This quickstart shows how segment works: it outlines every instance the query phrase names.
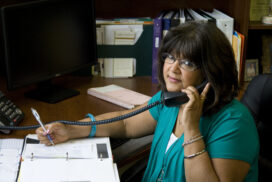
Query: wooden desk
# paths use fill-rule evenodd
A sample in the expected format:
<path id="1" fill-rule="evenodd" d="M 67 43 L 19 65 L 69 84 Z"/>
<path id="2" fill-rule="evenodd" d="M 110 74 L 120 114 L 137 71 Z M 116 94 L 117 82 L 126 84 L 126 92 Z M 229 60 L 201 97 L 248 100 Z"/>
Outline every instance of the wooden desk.
<path id="1" fill-rule="evenodd" d="M 21 108 L 25 115 L 24 119 L 19 126 L 36 125 L 37 123 L 32 114 L 30 108 L 32 107 L 36 109 L 39 113 L 43 122 L 45 123 L 50 121 L 61 120 L 77 120 L 81 119 L 85 117 L 86 113 L 91 113 L 95 115 L 102 114 L 102 113 L 120 110 L 123 110 L 124 108 L 118 106 L 91 96 L 87 94 L 87 89 L 91 87 L 96 87 L 103 86 L 111 84 L 116 84 L 129 89 L 151 96 L 157 92 L 157 84 L 152 84 L 151 77 L 116 78 L 107 78 L 84 76 L 74 76 L 70 75 L 55 79 L 53 82 L 68 88 L 72 88 L 80 91 L 80 95 L 73 97 L 55 104 L 46 103 L 28 98 L 23 95 L 27 91 L 34 88 L 34 86 L 27 87 L 13 91 L 7 91 L 6 87 L 6 83 L 4 79 L 0 77 L 0 90 L 13 102 L 20 108 Z M 8 135 L 0 133 L 0 138 L 24 138 L 27 134 L 36 132 L 33 130 L 17 130 Z"/>
<path id="2" fill-rule="evenodd" d="M 116 78 L 87 77 L 79 76 L 67 76 L 55 79 L 53 82 L 68 88 L 71 88 L 80 91 L 80 95 L 68 99 L 55 104 L 46 103 L 28 98 L 24 96 L 24 93 L 29 90 L 34 88 L 34 85 L 13 91 L 8 91 L 6 88 L 6 83 L 4 79 L 0 77 L 0 90 L 14 103 L 23 111 L 25 115 L 24 119 L 19 126 L 37 125 L 37 123 L 30 110 L 31 107 L 35 108 L 39 113 L 41 118 L 44 123 L 57 120 L 78 120 L 84 118 L 87 112 L 95 115 L 120 110 L 124 110 L 124 108 L 96 98 L 87 94 L 87 89 L 91 87 L 96 87 L 114 84 L 139 92 L 151 96 L 157 92 L 157 84 L 152 84 L 151 77 Z M 127 149 L 126 147 L 120 147 L 113 151 L 118 167 L 120 175 L 121 175 L 123 171 L 135 161 L 149 154 L 150 148 L 150 144 L 140 149 L 138 149 L 132 153 L 123 155 Z M 14 130 L 8 135 L 0 133 L 0 138 L 23 138 L 28 134 L 35 133 L 35 130 Z"/>

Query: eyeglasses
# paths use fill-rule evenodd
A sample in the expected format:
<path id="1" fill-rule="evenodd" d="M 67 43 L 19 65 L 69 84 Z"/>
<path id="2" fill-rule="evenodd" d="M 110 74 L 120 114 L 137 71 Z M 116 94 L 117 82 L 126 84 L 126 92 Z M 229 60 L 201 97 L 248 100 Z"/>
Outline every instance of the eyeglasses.
<path id="1" fill-rule="evenodd" d="M 180 68 L 181 68 L 188 71 L 196 71 L 194 70 L 199 69 L 199 66 L 192 62 L 186 59 L 178 59 L 171 55 L 172 54 L 166 53 L 162 53 L 162 58 L 165 63 L 173 64 L 176 60 L 178 61 Z"/>

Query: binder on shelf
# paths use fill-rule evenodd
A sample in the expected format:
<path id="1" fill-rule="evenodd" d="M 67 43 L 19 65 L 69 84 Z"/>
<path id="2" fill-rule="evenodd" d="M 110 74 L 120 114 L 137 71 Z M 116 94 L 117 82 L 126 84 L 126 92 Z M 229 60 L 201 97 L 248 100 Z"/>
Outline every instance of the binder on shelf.
<path id="1" fill-rule="evenodd" d="M 172 27 L 179 26 L 177 25 L 181 24 L 180 17 L 180 11 L 178 10 L 176 11 L 175 12 L 172 19 L 171 18 L 170 28 Z"/>
<path id="2" fill-rule="evenodd" d="M 216 19 L 208 14 L 204 11 L 200 9 L 197 9 L 193 11 L 195 11 L 195 12 L 204 17 L 210 22 L 212 22 L 216 23 Z"/>
<path id="3" fill-rule="evenodd" d="M 195 21 L 202 21 L 206 22 L 209 20 L 207 18 L 201 15 L 195 11 L 191 9 L 187 9 L 188 12 Z"/>
<path id="4" fill-rule="evenodd" d="M 103 137 L 105 138 L 92 138 L 76 139 L 60 144 L 53 146 L 45 146 L 44 144 L 30 143 L 25 142 L 22 154 L 22 158 L 18 177 L 18 181 L 22 182 L 51 181 L 86 181 L 99 182 L 101 181 L 120 182 L 116 164 L 113 163 L 112 154 L 110 146 L 109 138 Z M 37 139 L 37 135 L 29 134 L 27 138 Z M 46 171 L 48 175 L 44 175 Z"/>
<path id="5" fill-rule="evenodd" d="M 177 26 L 183 23 L 185 23 L 184 9 L 178 9 L 177 12 L 178 17 L 177 15 L 177 17 L 175 16 L 172 21 L 171 26 L 172 27 Z M 176 19 L 178 19 L 177 23 L 175 23 L 176 21 Z M 173 22 L 174 20 L 174 24 Z"/>
<path id="6" fill-rule="evenodd" d="M 153 29 L 153 39 L 152 56 L 152 82 L 154 83 L 158 83 L 157 74 L 157 65 L 158 55 L 158 51 L 162 37 L 162 28 L 163 24 L 162 20 L 165 13 L 163 10 L 154 20 Z"/>
<path id="7" fill-rule="evenodd" d="M 173 20 L 175 13 L 173 10 L 169 10 L 171 11 L 166 12 L 164 16 L 163 17 L 162 22 L 163 20 L 162 26 L 163 24 L 162 29 L 162 37 L 164 37 L 167 33 L 169 30 L 171 26 L 171 21 Z"/>
<path id="8" fill-rule="evenodd" d="M 192 16 L 188 10 L 189 9 L 184 9 L 185 22 L 192 21 L 194 21 L 195 20 L 193 16 Z"/>
<path id="9" fill-rule="evenodd" d="M 234 19 L 231 17 L 223 13 L 216 9 L 212 9 L 214 10 L 211 12 L 209 12 L 203 11 L 207 14 L 215 19 L 216 19 L 216 24 L 219 29 L 224 33 L 232 45 L 232 37 L 233 33 Z"/>

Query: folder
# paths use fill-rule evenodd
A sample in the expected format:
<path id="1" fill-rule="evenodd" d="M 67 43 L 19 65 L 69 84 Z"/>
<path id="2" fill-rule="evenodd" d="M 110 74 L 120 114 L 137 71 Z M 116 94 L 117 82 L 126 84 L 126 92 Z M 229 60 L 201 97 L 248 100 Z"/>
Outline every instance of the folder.
<path id="1" fill-rule="evenodd" d="M 239 74 L 240 68 L 240 50 L 241 52 L 240 44 L 241 46 L 238 34 L 235 30 L 233 34 L 232 46 L 233 50 L 236 63 L 236 67 Z"/>
<path id="2" fill-rule="evenodd" d="M 244 56 L 243 58 L 244 50 L 244 39 L 245 39 L 244 35 L 238 32 L 237 33 L 239 37 L 240 45 L 240 61 L 239 66 L 238 79 L 240 83 L 242 78 L 243 78 L 242 75 L 242 71 L 244 63 Z"/>
<path id="3" fill-rule="evenodd" d="M 112 182 L 119 182 L 119 177 L 116 166 L 113 162 L 109 139 L 110 138 L 92 138 L 76 139 L 60 144 L 54 146 L 46 146 L 42 144 L 25 143 L 22 154 L 22 159 L 18 176 L 18 182 L 35 182 L 37 181 L 42 182 L 78 181 L 82 181 L 101 182 L 105 181 Z M 29 138 L 33 138 L 37 139 L 37 136 L 31 134 L 26 136 Z"/>
<path id="4" fill-rule="evenodd" d="M 225 34 L 231 44 L 232 44 L 232 37 L 233 33 L 234 19 L 231 17 L 223 13 L 216 9 L 212 9 L 214 10 L 211 12 L 203 11 L 207 14 L 215 19 L 216 19 L 216 24 L 219 29 Z"/>
<path id="5" fill-rule="evenodd" d="M 242 77 L 242 67 L 244 63 L 243 53 L 244 49 L 244 35 L 236 31 L 234 31 L 233 36 L 232 45 L 235 58 L 237 70 L 238 72 L 238 78 L 239 82 L 241 81 Z"/>

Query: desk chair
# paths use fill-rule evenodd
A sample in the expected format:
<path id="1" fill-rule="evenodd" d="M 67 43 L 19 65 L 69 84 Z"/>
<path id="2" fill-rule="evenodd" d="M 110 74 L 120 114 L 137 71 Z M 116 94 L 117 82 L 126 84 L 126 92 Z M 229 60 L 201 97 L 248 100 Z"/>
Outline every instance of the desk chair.
<path id="1" fill-rule="evenodd" d="M 261 182 L 271 178 L 272 170 L 272 156 L 270 148 L 270 145 L 272 141 L 272 136 L 271 132 L 272 128 L 271 110 L 272 100 L 272 74 L 262 74 L 264 75 L 259 75 L 253 78 L 253 79 L 249 84 L 241 100 L 242 103 L 246 105 L 251 112 L 255 120 L 259 135 L 260 144 L 259 167 L 259 181 Z"/>

